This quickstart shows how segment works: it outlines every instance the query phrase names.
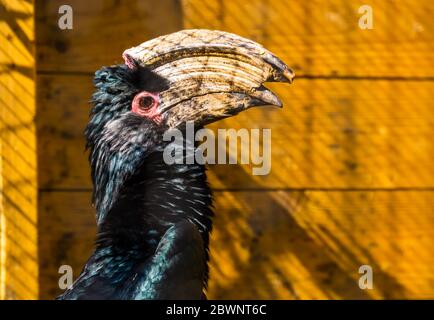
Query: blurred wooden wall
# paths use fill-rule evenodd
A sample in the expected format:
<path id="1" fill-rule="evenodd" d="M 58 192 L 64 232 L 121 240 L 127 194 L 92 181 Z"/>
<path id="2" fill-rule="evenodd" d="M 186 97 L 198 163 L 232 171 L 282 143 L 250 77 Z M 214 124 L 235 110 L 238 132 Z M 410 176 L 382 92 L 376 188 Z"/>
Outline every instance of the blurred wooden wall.
<path id="1" fill-rule="evenodd" d="M 434 4 L 431 0 L 408 1 L 370 0 L 374 11 L 374 30 L 360 30 L 358 9 L 364 2 L 353 0 L 293 1 L 287 0 L 166 0 L 154 1 L 72 0 L 68 2 L 74 10 L 74 30 L 58 30 L 58 7 L 65 1 L 53 0 L 36 2 L 38 187 L 39 285 L 40 297 L 49 299 L 59 294 L 57 269 L 64 264 L 71 265 L 77 275 L 91 251 L 95 232 L 94 212 L 90 204 L 91 185 L 82 132 L 87 121 L 93 72 L 102 66 L 122 62 L 121 54 L 124 49 L 159 35 L 185 28 L 209 28 L 230 31 L 260 42 L 281 57 L 296 71 L 297 79 L 292 86 L 273 86 L 286 105 L 283 110 L 259 109 L 250 111 L 212 126 L 226 128 L 272 128 L 272 170 L 269 176 L 252 176 L 250 166 L 212 166 L 210 172 L 211 184 L 215 191 L 216 217 L 211 246 L 212 262 L 209 298 L 237 298 L 295 299 L 316 298 L 434 298 L 434 161 Z M 374 290 L 361 290 L 358 286 L 359 266 L 369 264 L 374 270 Z M 3 171 L 6 166 L 3 150 Z"/>

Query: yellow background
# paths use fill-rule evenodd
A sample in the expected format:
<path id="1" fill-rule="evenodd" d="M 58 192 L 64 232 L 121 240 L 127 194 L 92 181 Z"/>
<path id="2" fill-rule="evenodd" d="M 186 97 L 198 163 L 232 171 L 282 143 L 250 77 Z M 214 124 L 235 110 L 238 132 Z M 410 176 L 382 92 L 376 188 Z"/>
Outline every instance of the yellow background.
<path id="1" fill-rule="evenodd" d="M 278 0 L 161 0 L 157 1 L 73 0 L 68 2 L 74 10 L 73 30 L 59 30 L 58 9 L 64 0 L 36 1 L 0 0 L 0 297 L 8 299 L 53 298 L 62 291 L 57 286 L 59 265 L 72 265 L 76 278 L 92 249 L 95 230 L 94 211 L 90 204 L 91 186 L 83 133 L 88 117 L 93 72 L 103 65 L 120 63 L 123 50 L 157 36 L 186 28 L 204 28 L 230 31 L 262 43 L 295 70 L 297 76 L 293 86 L 270 85 L 284 101 L 283 110 L 255 109 L 211 126 L 215 128 L 272 128 L 272 170 L 268 176 L 252 176 L 249 165 L 211 165 L 209 174 L 216 201 L 216 218 L 211 244 L 211 276 L 208 293 L 209 298 L 307 299 L 434 298 L 434 104 L 434 2 L 430 0 L 409 1 L 375 0 L 316 0 L 312 1 Z M 358 8 L 366 3 L 373 7 L 374 30 L 360 30 Z M 361 290 L 358 285 L 360 265 L 372 266 L 374 290 Z"/>

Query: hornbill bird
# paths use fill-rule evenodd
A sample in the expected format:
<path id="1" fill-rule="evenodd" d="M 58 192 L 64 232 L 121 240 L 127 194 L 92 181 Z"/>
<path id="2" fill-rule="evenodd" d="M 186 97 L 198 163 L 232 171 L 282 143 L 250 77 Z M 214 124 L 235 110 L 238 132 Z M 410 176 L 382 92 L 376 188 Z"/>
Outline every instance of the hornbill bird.
<path id="1" fill-rule="evenodd" d="M 263 82 L 291 82 L 295 74 L 281 60 L 256 42 L 226 32 L 205 30 L 184 30 L 145 42 L 123 52 L 124 64 L 101 68 L 95 74 L 94 82 L 96 89 L 92 99 L 93 105 L 85 132 L 94 188 L 93 197 L 97 218 L 97 234 L 95 248 L 76 281 L 57 299 L 203 299 L 208 277 L 208 245 L 213 216 L 211 191 L 208 185 L 204 164 L 166 164 L 163 158 L 164 147 L 169 143 L 162 138 L 165 131 L 175 128 L 184 129 L 187 121 L 193 122 L 197 128 L 255 106 L 275 105 L 281 107 L 282 103 L 276 95 L 263 86 Z"/>

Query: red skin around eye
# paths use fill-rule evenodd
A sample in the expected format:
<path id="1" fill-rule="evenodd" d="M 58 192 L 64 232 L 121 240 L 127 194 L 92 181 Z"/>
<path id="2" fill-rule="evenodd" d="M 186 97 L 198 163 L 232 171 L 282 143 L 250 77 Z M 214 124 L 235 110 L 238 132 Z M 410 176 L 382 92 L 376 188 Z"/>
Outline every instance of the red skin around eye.
<path id="1" fill-rule="evenodd" d="M 153 120 L 154 122 L 159 123 L 161 122 L 161 116 L 158 110 L 159 100 L 160 102 L 158 93 L 154 93 L 143 91 L 135 96 L 132 102 L 132 112 L 133 112 L 139 115 Z M 150 106 L 144 107 L 141 104 L 142 100 L 147 97 L 152 98 L 152 103 Z"/>

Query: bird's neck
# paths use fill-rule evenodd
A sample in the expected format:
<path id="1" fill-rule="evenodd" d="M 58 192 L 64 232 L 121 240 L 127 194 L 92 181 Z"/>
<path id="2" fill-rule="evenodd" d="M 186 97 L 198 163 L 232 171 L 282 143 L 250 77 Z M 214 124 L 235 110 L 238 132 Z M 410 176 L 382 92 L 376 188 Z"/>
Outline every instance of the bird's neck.
<path id="1" fill-rule="evenodd" d="M 162 152 L 155 152 L 147 156 L 143 163 L 133 175 L 124 182 L 117 197 L 103 222 L 99 226 L 98 242 L 103 245 L 123 244 L 126 248 L 139 245 L 143 242 L 156 245 L 164 232 L 171 226 L 182 219 L 186 219 L 195 224 L 203 236 L 204 242 L 208 246 L 208 235 L 212 225 L 212 201 L 211 192 L 207 182 L 205 166 L 197 164 L 177 164 L 169 165 L 164 162 Z"/>

